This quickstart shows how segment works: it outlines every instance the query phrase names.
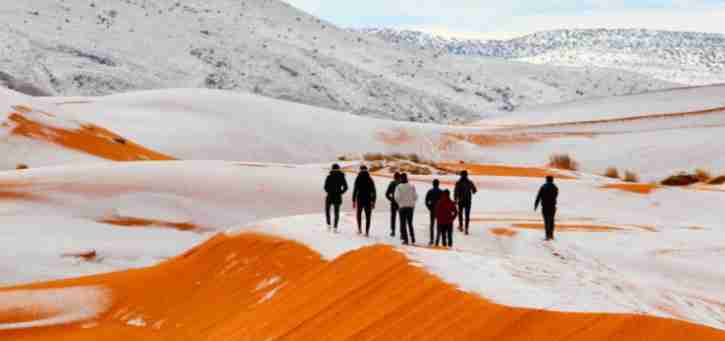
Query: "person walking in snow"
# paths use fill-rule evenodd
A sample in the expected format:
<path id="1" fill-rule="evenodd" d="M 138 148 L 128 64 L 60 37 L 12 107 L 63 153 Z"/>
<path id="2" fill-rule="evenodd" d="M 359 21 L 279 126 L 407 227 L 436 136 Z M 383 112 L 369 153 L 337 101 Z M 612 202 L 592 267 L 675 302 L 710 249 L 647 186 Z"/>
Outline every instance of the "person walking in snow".
<path id="1" fill-rule="evenodd" d="M 396 188 L 394 197 L 400 208 L 399 211 L 401 221 L 400 226 L 401 237 L 404 245 L 408 245 L 409 243 L 416 244 L 413 222 L 413 218 L 415 206 L 418 199 L 416 189 L 413 185 L 409 183 L 407 174 L 403 173 L 401 176 L 401 183 Z"/>
<path id="2" fill-rule="evenodd" d="M 400 183 L 400 179 L 401 175 L 398 171 L 394 175 L 394 180 L 390 182 L 386 192 L 386 197 L 390 203 L 390 212 L 391 216 L 390 219 L 391 237 L 395 237 L 396 233 L 396 223 L 399 207 L 399 206 L 395 200 L 394 196 L 396 188 Z"/>
<path id="3" fill-rule="evenodd" d="M 455 186 L 454 193 L 454 199 L 458 206 L 459 231 L 464 232 L 467 236 L 469 233 L 470 215 L 472 204 L 472 197 L 477 193 L 477 189 L 475 185 L 468 177 L 468 172 L 465 170 L 461 172 L 460 177 Z"/>
<path id="4" fill-rule="evenodd" d="M 446 190 L 441 193 L 440 200 L 436 203 L 435 212 L 438 225 L 436 230 L 438 230 L 435 245 L 438 246 L 442 238 L 442 245 L 449 248 L 453 246 L 453 224 L 458 213 L 455 204 L 450 197 L 450 191 Z"/>
<path id="5" fill-rule="evenodd" d="M 340 208 L 342 204 L 342 197 L 348 191 L 348 186 L 345 175 L 341 170 L 339 164 L 333 164 L 330 172 L 325 181 L 324 189 L 327 194 L 325 205 L 326 219 L 328 230 L 332 229 L 333 226 L 331 220 L 331 209 L 334 208 L 334 228 L 337 232 L 339 222 Z"/>
<path id="6" fill-rule="evenodd" d="M 557 207 L 557 201 L 559 192 L 558 188 L 554 183 L 554 176 L 546 176 L 546 182 L 540 189 L 536 198 L 534 211 L 538 209 L 540 203 L 542 207 L 542 214 L 544 219 L 546 235 L 546 240 L 550 241 L 554 239 L 555 223 L 555 218 Z"/>
<path id="7" fill-rule="evenodd" d="M 371 219 L 372 211 L 374 210 L 376 201 L 376 187 L 374 182 L 365 165 L 361 165 L 359 173 L 355 181 L 353 192 L 353 205 L 356 209 L 356 214 L 358 229 L 358 234 L 362 234 L 362 213 L 365 212 L 366 224 L 365 236 L 369 236 L 371 224 Z"/>
<path id="8" fill-rule="evenodd" d="M 430 220 L 429 231 L 430 238 L 429 241 L 429 246 L 433 246 L 435 239 L 436 206 L 441 196 L 442 192 L 440 188 L 440 184 L 439 180 L 435 179 L 432 183 L 434 187 L 427 192 L 425 200 L 425 204 L 429 211 Z"/>

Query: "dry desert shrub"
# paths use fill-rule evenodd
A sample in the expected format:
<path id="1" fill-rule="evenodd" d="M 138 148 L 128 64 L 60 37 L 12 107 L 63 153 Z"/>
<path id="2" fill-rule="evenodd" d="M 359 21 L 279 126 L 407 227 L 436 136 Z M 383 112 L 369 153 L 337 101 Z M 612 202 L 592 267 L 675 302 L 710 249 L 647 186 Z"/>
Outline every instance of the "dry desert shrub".
<path id="1" fill-rule="evenodd" d="M 700 182 L 696 175 L 683 172 L 678 174 L 671 176 L 662 181 L 662 184 L 666 186 L 687 186 Z"/>
<path id="2" fill-rule="evenodd" d="M 376 161 L 384 161 L 386 158 L 384 154 L 380 153 L 368 153 L 363 155 L 363 160 L 371 162 Z"/>
<path id="3" fill-rule="evenodd" d="M 404 163 L 399 166 L 398 169 L 401 172 L 407 173 L 415 175 L 431 175 L 432 171 L 427 167 L 422 166 L 411 163 Z"/>
<path id="4" fill-rule="evenodd" d="M 372 173 L 375 172 L 379 171 L 385 168 L 385 164 L 384 163 L 380 161 L 375 161 L 377 162 L 373 162 L 368 165 L 368 171 Z"/>
<path id="5" fill-rule="evenodd" d="M 625 172 L 623 180 L 626 182 L 634 183 L 638 183 L 639 181 L 639 176 L 635 173 L 632 171 L 627 170 Z"/>
<path id="6" fill-rule="evenodd" d="M 565 170 L 575 171 L 579 169 L 579 164 L 568 154 L 554 154 L 550 156 L 549 167 Z"/>
<path id="7" fill-rule="evenodd" d="M 712 179 L 707 182 L 707 184 L 712 185 L 721 185 L 725 184 L 725 175 L 721 176 L 719 176 Z"/>
<path id="8" fill-rule="evenodd" d="M 610 167 L 608 168 L 607 168 L 604 174 L 605 177 L 616 179 L 619 179 L 620 177 L 618 169 L 615 167 Z"/>
<path id="9" fill-rule="evenodd" d="M 707 170 L 701 169 L 697 169 L 694 174 L 696 178 L 697 178 L 699 182 L 705 183 L 709 182 L 712 178 L 712 176 Z"/>

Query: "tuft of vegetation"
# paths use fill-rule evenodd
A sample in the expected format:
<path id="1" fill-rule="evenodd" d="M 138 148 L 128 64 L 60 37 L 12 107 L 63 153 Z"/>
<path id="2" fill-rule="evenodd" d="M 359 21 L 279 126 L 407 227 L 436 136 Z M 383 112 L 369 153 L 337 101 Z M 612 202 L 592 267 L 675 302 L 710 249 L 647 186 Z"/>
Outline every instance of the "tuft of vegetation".
<path id="1" fill-rule="evenodd" d="M 368 165 L 368 171 L 372 173 L 382 170 L 386 167 L 385 166 L 384 162 L 378 161 L 377 161 L 369 164 Z"/>
<path id="2" fill-rule="evenodd" d="M 698 178 L 695 174 L 689 174 L 684 172 L 671 176 L 662 181 L 662 185 L 669 186 L 688 186 L 700 182 Z"/>
<path id="3" fill-rule="evenodd" d="M 577 161 L 576 161 L 568 154 L 554 154 L 550 156 L 548 167 L 555 168 L 565 170 L 576 171 L 579 169 L 579 165 Z"/>
<path id="4" fill-rule="evenodd" d="M 368 153 L 363 155 L 363 160 L 366 161 L 370 162 L 379 161 L 384 161 L 386 160 L 386 156 L 384 154 L 380 153 Z"/>
<path id="5" fill-rule="evenodd" d="M 721 185 L 725 184 L 725 175 L 721 176 L 719 176 L 712 179 L 707 182 L 708 185 Z"/>
<path id="6" fill-rule="evenodd" d="M 633 183 L 638 183 L 640 180 L 638 175 L 632 171 L 627 170 L 625 172 L 623 180 L 626 182 Z"/>
<path id="7" fill-rule="evenodd" d="M 19 164 L 17 165 L 16 166 L 16 170 L 24 170 L 29 169 L 29 166 L 25 164 Z"/>
<path id="8" fill-rule="evenodd" d="M 432 172 L 430 168 L 411 163 L 403 163 L 398 167 L 398 171 L 415 175 L 432 175 Z"/>
<path id="9" fill-rule="evenodd" d="M 697 169 L 694 174 L 698 181 L 703 183 L 707 183 L 712 179 L 712 175 L 706 170 L 702 169 Z"/>
<path id="10" fill-rule="evenodd" d="M 618 169 L 615 167 L 611 167 L 607 168 L 604 174 L 604 176 L 609 178 L 616 179 L 620 179 L 620 175 Z"/>

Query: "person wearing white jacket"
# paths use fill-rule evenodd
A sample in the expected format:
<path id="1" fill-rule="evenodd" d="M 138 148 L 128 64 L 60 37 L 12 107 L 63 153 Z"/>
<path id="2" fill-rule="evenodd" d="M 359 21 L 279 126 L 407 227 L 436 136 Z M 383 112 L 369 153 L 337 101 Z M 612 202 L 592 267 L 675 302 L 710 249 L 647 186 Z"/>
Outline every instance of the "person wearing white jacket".
<path id="1" fill-rule="evenodd" d="M 399 213 L 401 222 L 400 227 L 402 241 L 404 245 L 408 245 L 409 241 L 415 244 L 415 235 L 413 225 L 413 218 L 414 210 L 418 197 L 415 186 L 409 183 L 407 174 L 401 174 L 401 183 L 396 188 L 394 196 L 395 201 L 399 204 Z"/>

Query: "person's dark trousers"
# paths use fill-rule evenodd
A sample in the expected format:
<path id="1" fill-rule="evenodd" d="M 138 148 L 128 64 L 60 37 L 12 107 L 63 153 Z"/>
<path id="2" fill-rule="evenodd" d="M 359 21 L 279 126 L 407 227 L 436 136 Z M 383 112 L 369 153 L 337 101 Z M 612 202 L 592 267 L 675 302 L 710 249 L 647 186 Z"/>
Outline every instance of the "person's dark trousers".
<path id="1" fill-rule="evenodd" d="M 446 230 L 448 237 L 448 247 L 451 248 L 453 247 L 453 234 L 454 236 L 453 228 L 453 224 L 451 224 L 447 226 L 447 230 Z"/>
<path id="2" fill-rule="evenodd" d="M 434 209 L 429 211 L 430 217 L 430 227 L 429 225 L 430 234 L 429 245 L 433 245 L 435 240 L 436 235 L 435 230 L 436 219 L 435 217 L 435 213 Z"/>
<path id="3" fill-rule="evenodd" d="M 358 202 L 356 206 L 357 206 L 357 210 L 356 215 L 358 227 L 358 232 L 362 234 L 362 214 L 364 210 L 366 221 L 366 234 L 369 235 L 371 223 L 372 206 L 371 203 L 362 202 Z"/>
<path id="4" fill-rule="evenodd" d="M 458 212 L 459 230 L 468 234 L 469 232 L 470 221 L 471 203 L 469 202 L 459 202 L 458 207 Z M 465 231 L 464 229 L 465 226 Z"/>
<path id="5" fill-rule="evenodd" d="M 556 208 L 554 207 L 552 208 L 544 207 L 542 211 L 545 225 L 546 237 L 547 240 L 550 240 L 554 239 L 555 226 L 555 222 Z"/>
<path id="6" fill-rule="evenodd" d="M 453 243 L 452 239 L 453 233 L 453 224 L 440 225 L 440 224 L 437 226 L 438 230 L 438 237 L 436 241 L 436 246 L 438 246 L 438 239 L 442 239 L 442 245 L 445 247 L 452 247 Z"/>
<path id="7" fill-rule="evenodd" d="M 331 218 L 331 214 L 330 210 L 334 208 L 334 228 L 338 228 L 339 220 L 341 203 L 336 201 L 329 197 L 326 198 L 325 208 L 327 225 L 332 227 Z"/>
<path id="8" fill-rule="evenodd" d="M 416 243 L 415 234 L 413 226 L 413 215 L 414 211 L 413 208 L 408 207 L 400 208 L 399 212 L 401 219 L 400 231 L 401 233 L 401 238 L 404 244 L 408 244 L 409 242 Z"/>
<path id="9" fill-rule="evenodd" d="M 391 234 L 392 237 L 395 237 L 396 233 L 396 225 L 397 217 L 399 209 L 398 205 L 395 203 L 391 203 L 391 218 L 390 222 Z"/>
<path id="10" fill-rule="evenodd" d="M 439 224 L 437 230 L 435 244 L 434 244 L 437 248 L 440 244 L 441 240 L 443 237 L 443 229 L 442 231 L 443 226 Z M 442 241 L 445 243 L 445 240 Z"/>

